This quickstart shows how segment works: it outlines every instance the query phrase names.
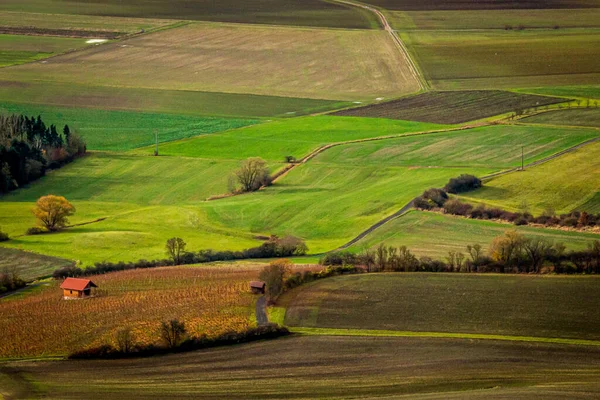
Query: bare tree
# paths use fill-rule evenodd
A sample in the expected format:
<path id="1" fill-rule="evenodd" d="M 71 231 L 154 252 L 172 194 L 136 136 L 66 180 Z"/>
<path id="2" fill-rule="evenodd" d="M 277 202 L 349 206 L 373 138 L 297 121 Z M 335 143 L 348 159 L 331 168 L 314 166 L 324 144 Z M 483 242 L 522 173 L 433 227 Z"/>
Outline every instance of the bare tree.
<path id="1" fill-rule="evenodd" d="M 243 192 L 248 192 L 257 190 L 262 186 L 270 184 L 270 177 L 268 168 L 266 163 L 262 158 L 254 157 L 243 161 L 239 169 L 235 173 L 236 176 Z"/>
<path id="2" fill-rule="evenodd" d="M 175 265 L 179 265 L 182 257 L 185 252 L 186 243 L 182 238 L 175 237 L 168 240 L 166 244 L 166 253 L 172 258 Z"/>
<path id="3" fill-rule="evenodd" d="M 522 241 L 522 246 L 529 260 L 532 270 L 537 273 L 553 246 L 551 242 L 545 239 L 541 238 L 528 238 Z M 525 272 L 530 272 L 529 265 L 528 265 Z"/>
<path id="4" fill-rule="evenodd" d="M 121 329 L 116 332 L 115 339 L 117 344 L 117 348 L 120 352 L 125 353 L 130 353 L 133 349 L 135 345 L 134 343 L 135 341 L 134 336 L 130 327 L 125 328 Z"/>
<path id="5" fill-rule="evenodd" d="M 162 340 L 168 348 L 172 348 L 177 347 L 182 341 L 185 338 L 186 330 L 184 322 L 177 320 L 179 319 L 174 319 L 169 321 L 161 323 L 160 334 Z"/>

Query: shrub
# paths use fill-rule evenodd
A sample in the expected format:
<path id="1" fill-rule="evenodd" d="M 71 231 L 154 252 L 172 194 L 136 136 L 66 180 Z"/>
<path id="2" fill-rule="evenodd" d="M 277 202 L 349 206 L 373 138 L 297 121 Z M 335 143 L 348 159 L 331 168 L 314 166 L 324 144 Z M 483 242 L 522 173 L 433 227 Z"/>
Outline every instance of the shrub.
<path id="1" fill-rule="evenodd" d="M 464 203 L 457 199 L 451 199 L 446 202 L 443 207 L 446 213 L 455 215 L 468 216 L 472 210 L 473 206 L 467 203 Z"/>
<path id="2" fill-rule="evenodd" d="M 514 221 L 514 225 L 519 226 L 528 225 L 528 219 L 523 216 L 521 216 Z"/>
<path id="3" fill-rule="evenodd" d="M 435 188 L 432 188 L 425 191 L 422 196 L 425 200 L 429 200 L 439 207 L 442 207 L 448 199 L 448 195 L 444 190 Z"/>
<path id="4" fill-rule="evenodd" d="M 456 178 L 451 178 L 444 188 L 445 191 L 452 194 L 456 194 L 471 191 L 481 187 L 482 183 L 480 179 L 472 175 L 464 174 Z"/>
<path id="5" fill-rule="evenodd" d="M 28 229 L 27 228 L 26 235 L 36 235 L 48 233 L 50 232 L 46 229 L 42 227 L 32 227 Z"/>
<path id="6" fill-rule="evenodd" d="M 3 232 L 2 231 L 0 227 L 0 242 L 8 241 L 9 239 L 9 235 Z"/>

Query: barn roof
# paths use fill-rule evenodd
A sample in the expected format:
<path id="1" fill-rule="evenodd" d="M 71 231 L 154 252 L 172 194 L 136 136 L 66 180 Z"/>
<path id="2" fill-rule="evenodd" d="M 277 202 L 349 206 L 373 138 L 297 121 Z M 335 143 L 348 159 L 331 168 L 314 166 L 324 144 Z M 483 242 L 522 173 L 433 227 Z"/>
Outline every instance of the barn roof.
<path id="1" fill-rule="evenodd" d="M 65 279 L 65 281 L 61 284 L 60 289 L 72 290 L 81 291 L 89 287 L 98 287 L 92 281 L 87 279 L 71 278 L 70 277 Z"/>
<path id="2" fill-rule="evenodd" d="M 266 283 L 262 281 L 251 281 L 250 283 L 250 287 L 252 288 L 256 288 L 263 289 L 266 285 Z"/>

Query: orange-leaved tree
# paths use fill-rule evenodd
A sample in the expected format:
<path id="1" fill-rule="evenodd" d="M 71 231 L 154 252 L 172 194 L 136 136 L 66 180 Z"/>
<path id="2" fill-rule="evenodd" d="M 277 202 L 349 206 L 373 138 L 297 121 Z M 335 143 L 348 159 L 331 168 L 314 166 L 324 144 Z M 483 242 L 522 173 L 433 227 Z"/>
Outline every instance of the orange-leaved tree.
<path id="1" fill-rule="evenodd" d="M 37 219 L 38 224 L 44 227 L 49 231 L 57 231 L 65 227 L 68 223 L 68 217 L 74 214 L 75 208 L 65 197 L 52 195 L 48 195 L 42 197 L 37 200 L 36 205 L 32 210 L 32 212 Z"/>

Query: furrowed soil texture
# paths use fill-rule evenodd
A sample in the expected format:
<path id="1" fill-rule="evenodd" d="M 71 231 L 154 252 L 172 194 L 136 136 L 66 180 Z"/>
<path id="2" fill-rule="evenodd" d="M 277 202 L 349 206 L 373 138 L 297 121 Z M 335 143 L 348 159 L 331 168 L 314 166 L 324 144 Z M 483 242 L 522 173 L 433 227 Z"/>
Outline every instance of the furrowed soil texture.
<path id="1" fill-rule="evenodd" d="M 8 11 L 99 16 L 112 16 L 134 18 L 146 18 L 202 20 L 243 23 L 255 23 L 285 25 L 299 25 L 348 28 L 370 28 L 376 26 L 375 17 L 354 7 L 318 0 L 308 0 L 300 2 L 289 0 L 248 0 L 242 5 L 236 0 L 227 0 L 216 2 L 204 0 L 155 0 L 151 2 L 143 0 L 128 0 L 126 4 L 118 0 L 103 0 L 92 2 L 81 0 L 4 0 L 0 6 L 0 11 Z"/>
<path id="2" fill-rule="evenodd" d="M 11 380 L 9 394 L 21 393 L 22 397 L 42 396 L 48 399 L 77 399 L 93 397 L 100 392 L 105 399 L 150 399 L 158 397 L 212 399 L 325 398 L 330 399 L 400 397 L 452 400 L 463 399 L 499 400 L 509 398 L 535 398 L 554 399 L 575 398 L 583 392 L 593 397 L 600 393 L 600 351 L 590 347 L 564 346 L 471 340 L 320 336 L 300 336 L 167 356 L 141 359 L 105 361 L 31 362 L 10 363 L 0 367 L 0 382 Z"/>
<path id="3" fill-rule="evenodd" d="M 35 81 L 82 84 L 102 86 L 108 84 L 117 87 L 238 93 L 338 100 L 372 100 L 384 97 L 394 97 L 419 91 L 419 85 L 401 54 L 386 32 L 363 30 L 335 30 L 197 23 L 133 38 L 58 57 L 45 64 L 34 63 L 0 71 L 0 80 L 24 82 Z"/>
<path id="4" fill-rule="evenodd" d="M 427 31 L 405 32 L 400 35 L 414 56 L 433 88 L 441 90 L 448 89 L 461 89 L 510 88 L 524 87 L 596 84 L 600 75 L 600 35 L 593 31 L 571 30 L 567 31 L 553 30 L 489 31 Z"/>
<path id="5" fill-rule="evenodd" d="M 289 293 L 290 299 L 285 318 L 285 323 L 292 326 L 361 329 L 374 329 L 431 332 L 481 333 L 504 335 L 600 340 L 600 300 L 594 295 L 600 287 L 600 277 L 474 275 L 434 273 L 401 273 L 397 272 L 335 277 L 299 288 L 297 294 Z"/>
<path id="6" fill-rule="evenodd" d="M 526 95 L 503 91 L 485 90 L 473 90 L 471 91 L 453 91 L 429 92 L 384 103 L 335 112 L 333 115 L 386 118 L 450 124 L 455 124 L 484 118 L 509 112 L 513 112 L 534 107 L 564 102 L 566 99 L 532 95 Z"/>

